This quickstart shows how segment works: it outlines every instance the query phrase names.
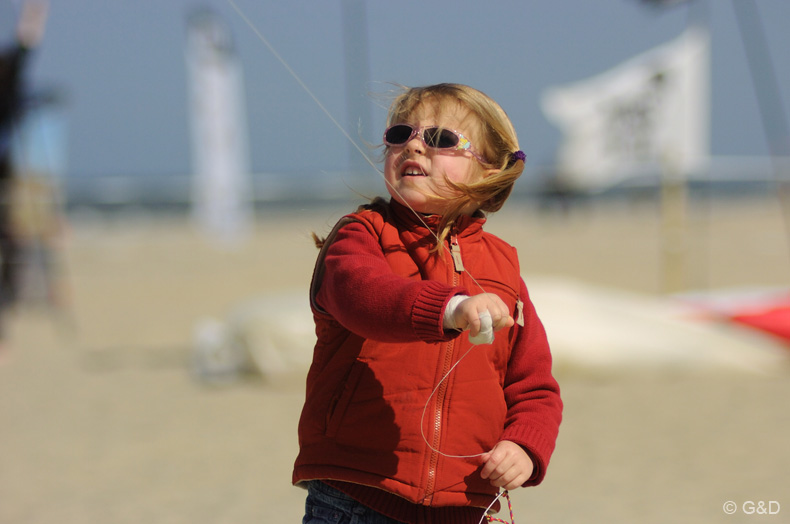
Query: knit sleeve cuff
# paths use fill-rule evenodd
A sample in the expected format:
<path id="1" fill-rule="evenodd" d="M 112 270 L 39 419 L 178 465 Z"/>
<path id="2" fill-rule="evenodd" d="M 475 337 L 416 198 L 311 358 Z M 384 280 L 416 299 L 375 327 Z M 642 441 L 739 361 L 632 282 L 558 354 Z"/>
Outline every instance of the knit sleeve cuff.
<path id="1" fill-rule="evenodd" d="M 416 298 L 412 312 L 412 324 L 414 331 L 421 340 L 431 343 L 447 341 L 458 336 L 458 332 L 454 330 L 445 331 L 443 324 L 443 314 L 448 301 L 452 296 L 467 292 L 462 288 L 449 288 L 445 285 L 438 282 L 428 281 Z"/>

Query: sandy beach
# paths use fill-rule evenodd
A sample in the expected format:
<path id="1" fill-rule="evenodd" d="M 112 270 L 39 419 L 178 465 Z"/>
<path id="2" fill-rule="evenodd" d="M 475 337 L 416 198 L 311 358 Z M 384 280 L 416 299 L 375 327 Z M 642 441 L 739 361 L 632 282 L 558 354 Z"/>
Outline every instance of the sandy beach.
<path id="1" fill-rule="evenodd" d="M 222 318 L 239 303 L 270 294 L 306 292 L 316 253 L 309 232 L 325 233 L 354 202 L 336 206 L 261 212 L 250 240 L 232 251 L 213 246 L 182 217 L 73 217 L 62 241 L 59 280 L 61 307 L 40 303 L 21 305 L 8 322 L 8 337 L 0 354 L 0 524 L 145 523 L 235 524 L 301 521 L 305 492 L 290 485 L 290 471 L 297 450 L 296 425 L 301 407 L 305 369 L 297 368 L 265 378 L 254 374 L 221 386 L 201 383 L 190 372 L 193 330 L 203 318 Z M 512 493 L 516 523 L 682 523 L 787 522 L 790 517 L 790 411 L 790 372 L 784 368 L 768 374 L 716 369 L 628 369 L 588 372 L 582 366 L 557 369 L 566 407 L 558 445 L 544 485 Z M 488 229 L 518 247 L 525 279 L 560 278 L 659 298 L 666 287 L 662 254 L 662 223 L 657 202 L 647 200 L 591 202 L 568 213 L 514 201 L 490 219 Z M 687 217 L 688 231 L 682 242 L 682 292 L 754 287 L 790 287 L 790 239 L 778 201 L 770 198 L 729 198 L 695 202 Z M 779 511 L 776 515 L 748 515 L 748 500 Z M 729 500 L 737 504 L 735 515 L 723 511 Z"/>

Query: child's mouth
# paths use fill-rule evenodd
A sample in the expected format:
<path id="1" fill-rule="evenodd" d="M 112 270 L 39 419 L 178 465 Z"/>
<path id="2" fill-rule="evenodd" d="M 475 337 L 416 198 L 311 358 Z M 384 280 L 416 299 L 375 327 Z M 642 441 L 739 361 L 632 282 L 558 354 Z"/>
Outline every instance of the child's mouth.
<path id="1" fill-rule="evenodd" d="M 407 167 L 402 173 L 403 178 L 404 177 L 411 176 L 420 176 L 422 177 L 427 176 L 425 172 L 421 169 L 417 167 Z"/>

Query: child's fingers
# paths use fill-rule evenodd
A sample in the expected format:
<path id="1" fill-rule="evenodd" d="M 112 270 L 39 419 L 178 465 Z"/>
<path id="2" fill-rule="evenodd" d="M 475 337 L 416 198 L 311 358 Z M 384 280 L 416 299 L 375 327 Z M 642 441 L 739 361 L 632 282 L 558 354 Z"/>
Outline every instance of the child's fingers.
<path id="1" fill-rule="evenodd" d="M 522 473 L 515 468 L 510 468 L 509 470 L 497 478 L 491 478 L 490 483 L 495 487 L 502 488 L 506 490 L 513 490 L 523 485 L 528 480 L 528 476 L 526 474 Z"/>
<path id="2" fill-rule="evenodd" d="M 493 331 L 498 331 L 505 328 L 511 327 L 514 323 L 514 321 L 506 307 L 502 308 L 497 308 L 495 307 L 488 310 L 491 316 Z"/>
<path id="3" fill-rule="evenodd" d="M 479 312 L 474 312 L 469 314 L 468 323 L 469 335 L 473 337 L 479 334 L 482 327 L 482 322 L 480 318 Z"/>
<path id="4" fill-rule="evenodd" d="M 483 468 L 481 472 L 481 478 L 491 480 L 499 477 L 508 469 L 512 461 L 508 460 L 509 453 L 506 448 L 498 444 L 490 451 L 481 456 L 483 463 Z"/>
<path id="5" fill-rule="evenodd" d="M 508 459 L 508 455 L 495 449 L 487 455 L 488 457 L 481 472 L 481 477 L 489 481 L 494 487 L 501 487 L 512 484 L 515 479 L 519 476 L 519 472 L 514 463 Z"/>
<path id="6" fill-rule="evenodd" d="M 495 320 L 492 318 L 494 321 L 493 326 L 494 331 L 498 331 L 502 329 L 508 328 L 513 326 L 515 322 L 512 316 L 508 315 L 504 315 Z"/>
<path id="7" fill-rule="evenodd" d="M 515 323 L 507 306 L 503 300 L 495 294 L 489 293 L 483 293 L 469 298 L 464 301 L 459 308 L 461 318 L 455 323 L 462 329 L 468 328 L 471 337 L 476 337 L 484 327 L 480 316 L 487 312 L 490 316 L 491 320 L 491 326 L 494 332 L 510 327 Z"/>
<path id="8" fill-rule="evenodd" d="M 481 478 L 488 479 L 494 470 L 496 466 L 492 461 L 492 452 L 488 452 L 481 455 L 481 461 L 483 465 L 483 469 L 481 471 Z"/>
<path id="9" fill-rule="evenodd" d="M 488 480 L 493 486 L 511 490 L 523 485 L 531 477 L 534 466 L 526 453 L 518 445 L 508 441 L 500 441 L 491 451 L 481 455 L 482 466 L 481 477 Z"/>
<path id="10" fill-rule="evenodd" d="M 492 319 L 494 332 L 513 325 L 513 321 L 508 308 L 504 301 L 498 296 L 494 294 L 488 294 L 489 302 L 486 307 L 490 314 Z"/>

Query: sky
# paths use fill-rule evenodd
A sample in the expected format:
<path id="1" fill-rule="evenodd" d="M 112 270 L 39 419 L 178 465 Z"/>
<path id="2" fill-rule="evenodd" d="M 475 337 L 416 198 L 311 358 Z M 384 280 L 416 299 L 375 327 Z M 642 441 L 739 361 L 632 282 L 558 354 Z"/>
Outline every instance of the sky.
<path id="1" fill-rule="evenodd" d="M 367 23 L 350 28 L 351 41 L 369 44 L 368 61 L 354 86 L 346 86 L 342 2 L 323 0 L 234 0 L 237 6 L 333 116 L 356 138 L 379 142 L 386 114 L 386 95 L 394 84 L 415 85 L 450 82 L 468 83 L 492 96 L 511 117 L 530 165 L 551 164 L 562 135 L 541 113 L 540 98 L 544 89 L 588 78 L 680 35 L 690 21 L 690 6 L 684 3 L 659 9 L 640 0 L 453 0 L 402 0 L 398 2 L 363 0 Z M 360 159 L 354 159 L 344 136 L 286 70 L 227 0 L 51 0 L 50 17 L 44 42 L 33 57 L 27 83 L 34 89 L 55 88 L 64 94 L 69 177 L 130 175 L 161 176 L 189 174 L 191 163 L 185 51 L 187 14 L 199 7 L 211 7 L 229 23 L 244 73 L 245 105 L 253 172 L 301 173 L 341 172 Z M 711 153 L 715 155 L 766 155 L 768 150 L 733 2 L 747 0 L 693 0 L 711 29 L 712 46 Z M 790 32 L 790 0 L 754 0 L 762 21 L 785 110 L 790 106 Z M 371 119 L 360 130 L 347 114 L 346 89 L 369 104 Z M 9 40 L 19 0 L 0 0 L 0 38 Z"/>

